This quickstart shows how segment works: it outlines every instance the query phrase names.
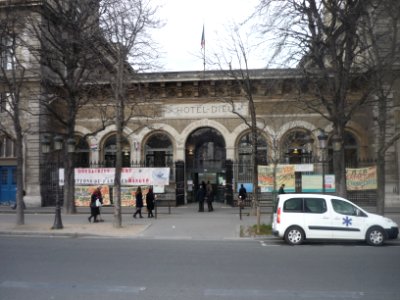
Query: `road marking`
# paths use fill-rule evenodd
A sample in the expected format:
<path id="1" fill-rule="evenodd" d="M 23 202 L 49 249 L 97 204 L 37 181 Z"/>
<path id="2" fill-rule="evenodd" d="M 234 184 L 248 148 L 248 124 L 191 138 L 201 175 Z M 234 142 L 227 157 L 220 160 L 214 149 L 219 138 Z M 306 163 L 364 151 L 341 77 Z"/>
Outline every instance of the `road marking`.
<path id="1" fill-rule="evenodd" d="M 254 289 L 208 289 L 203 293 L 207 296 L 214 297 L 216 296 L 221 297 L 238 298 L 243 299 L 246 297 L 266 297 L 269 299 L 278 299 L 283 297 L 283 299 L 339 299 L 359 299 L 364 298 L 366 294 L 363 292 L 358 292 L 324 291 L 297 291 L 275 290 L 277 291 Z"/>
<path id="2" fill-rule="evenodd" d="M 282 244 L 273 243 L 265 241 L 260 241 L 261 246 L 264 247 L 273 247 L 282 246 Z"/>
<path id="3" fill-rule="evenodd" d="M 119 293 L 138 294 L 146 290 L 146 287 L 142 286 L 137 287 L 123 286 L 115 286 L 95 285 L 91 285 L 67 284 L 53 283 L 35 282 L 13 281 L 4 281 L 0 283 L 0 288 L 28 289 L 36 289 L 59 290 L 76 290 L 90 292 L 97 292 L 101 291 L 111 293 Z"/>

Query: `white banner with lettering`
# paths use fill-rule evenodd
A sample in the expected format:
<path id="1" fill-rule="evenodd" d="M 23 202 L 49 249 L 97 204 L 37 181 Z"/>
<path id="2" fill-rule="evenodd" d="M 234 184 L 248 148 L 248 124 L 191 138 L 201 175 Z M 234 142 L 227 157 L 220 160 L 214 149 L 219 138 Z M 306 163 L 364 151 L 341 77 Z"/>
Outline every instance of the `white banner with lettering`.
<path id="1" fill-rule="evenodd" d="M 169 185 L 169 180 L 170 168 L 122 168 L 121 175 L 121 184 L 129 186 L 148 185 Z M 75 185 L 114 185 L 115 172 L 115 168 L 75 168 Z M 59 176 L 60 174 L 60 185 L 64 185 L 64 170 L 60 168 Z"/>

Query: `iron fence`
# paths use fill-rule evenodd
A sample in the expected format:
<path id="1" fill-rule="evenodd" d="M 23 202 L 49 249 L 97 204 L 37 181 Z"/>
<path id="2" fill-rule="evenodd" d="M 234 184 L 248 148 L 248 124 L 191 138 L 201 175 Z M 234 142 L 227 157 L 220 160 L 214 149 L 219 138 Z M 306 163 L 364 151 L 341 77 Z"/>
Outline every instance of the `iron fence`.
<path id="1" fill-rule="evenodd" d="M 377 190 L 363 190 L 361 191 L 347 191 L 347 198 L 351 201 L 358 205 L 363 206 L 376 206 L 377 200 Z M 233 162 L 233 175 L 234 177 L 233 182 L 238 183 L 251 183 L 253 174 L 253 166 L 250 164 L 245 164 L 238 162 Z M 276 194 L 273 192 L 262 192 L 258 191 L 258 200 L 266 202 L 275 200 Z M 301 174 L 316 174 L 312 172 L 301 173 L 296 171 L 295 176 L 295 186 L 296 192 L 302 192 L 302 183 Z M 356 166 L 363 167 L 367 167 L 375 164 L 373 160 L 360 160 Z M 246 201 L 245 206 L 250 206 L 253 199 L 253 193 L 250 192 Z M 237 185 L 234 189 L 234 199 L 238 199 Z M 355 167 L 355 165 L 353 164 L 350 166 Z M 237 205 L 236 201 L 233 205 Z"/>
<path id="2" fill-rule="evenodd" d="M 42 206 L 55 206 L 56 194 L 58 192 L 59 199 L 63 202 L 63 186 L 57 187 L 59 181 L 57 163 L 47 163 L 41 165 L 40 174 L 40 178 L 42 202 Z M 251 183 L 253 174 L 253 166 L 249 164 L 245 164 L 238 162 L 232 162 L 232 181 L 228 182 L 235 184 L 225 188 L 225 194 L 224 198 L 229 198 L 228 205 L 236 205 L 236 199 L 238 198 L 237 183 Z M 176 184 L 176 174 L 177 170 L 176 165 L 170 166 L 170 186 L 167 190 L 165 198 L 169 200 L 180 198 L 176 205 L 184 204 L 184 182 L 180 176 L 179 184 Z M 347 191 L 348 199 L 361 206 L 376 206 L 377 198 L 377 190 L 369 190 L 367 191 Z M 260 193 L 258 198 L 262 201 L 273 201 L 275 194 L 271 193 Z M 94 168 L 107 167 L 106 162 L 92 162 L 86 167 Z M 295 178 L 296 191 L 301 192 L 301 173 L 298 173 Z M 143 161 L 133 161 L 128 167 L 147 167 Z M 249 192 L 247 202 L 250 204 L 253 198 L 253 193 Z M 178 172 L 183 172 L 184 165 L 179 163 Z M 363 166 L 367 166 L 371 161 L 363 161 Z M 233 193 L 229 192 L 230 188 Z M 60 166 L 62 169 L 62 161 Z"/>
<path id="3" fill-rule="evenodd" d="M 46 207 L 49 206 L 55 206 L 57 197 L 57 192 L 62 206 L 64 198 L 63 194 L 64 190 L 64 186 L 58 186 L 59 178 L 58 168 L 63 168 L 62 161 L 58 167 L 58 163 L 50 162 L 48 163 L 42 163 L 40 170 L 40 178 L 41 192 L 42 206 Z M 174 165 L 170 167 L 170 185 L 174 187 L 173 189 L 167 188 L 161 200 L 164 198 L 170 200 L 175 199 L 175 180 L 176 166 Z M 102 168 L 109 167 L 106 162 L 91 162 L 87 168 Z M 137 168 L 146 167 L 144 162 L 132 162 L 132 164 L 124 167 L 128 167 Z M 181 195 L 183 181 L 180 185 L 179 193 L 176 194 Z M 110 197 L 112 197 L 113 190 L 111 186 L 110 189 Z M 182 196 L 179 196 L 180 202 L 182 202 Z"/>

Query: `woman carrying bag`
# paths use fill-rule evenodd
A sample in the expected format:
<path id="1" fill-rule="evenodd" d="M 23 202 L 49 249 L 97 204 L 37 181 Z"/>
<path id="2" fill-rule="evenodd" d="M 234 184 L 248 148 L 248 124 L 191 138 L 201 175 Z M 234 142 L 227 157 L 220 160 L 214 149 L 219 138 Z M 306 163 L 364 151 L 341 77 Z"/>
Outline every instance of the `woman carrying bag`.
<path id="1" fill-rule="evenodd" d="M 136 191 L 135 197 L 136 199 L 136 210 L 134 214 L 133 213 L 133 218 L 136 218 L 136 215 L 139 214 L 140 218 L 143 218 L 141 211 L 141 210 L 143 206 L 143 197 L 141 189 L 141 187 L 139 186 Z"/>

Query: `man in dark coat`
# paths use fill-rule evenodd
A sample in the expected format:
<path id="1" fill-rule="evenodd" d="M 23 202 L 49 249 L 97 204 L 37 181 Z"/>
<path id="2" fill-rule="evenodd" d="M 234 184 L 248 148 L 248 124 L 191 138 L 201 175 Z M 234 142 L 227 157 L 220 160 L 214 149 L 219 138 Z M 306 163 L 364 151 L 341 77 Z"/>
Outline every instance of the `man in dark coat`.
<path id="1" fill-rule="evenodd" d="M 245 200 L 247 197 L 247 193 L 246 189 L 243 185 L 242 183 L 241 186 L 239 190 L 239 204 L 241 208 L 244 208 L 244 204 Z"/>
<path id="2" fill-rule="evenodd" d="M 154 217 L 153 212 L 154 206 L 155 196 L 153 192 L 153 188 L 151 187 L 150 186 L 148 193 L 146 195 L 146 203 L 148 214 L 148 218 L 150 218 Z"/>
<path id="3" fill-rule="evenodd" d="M 197 192 L 196 199 L 199 203 L 199 212 L 204 212 L 204 201 L 205 195 L 206 193 L 205 188 L 203 184 L 201 184 L 198 191 Z"/>
<path id="4" fill-rule="evenodd" d="M 214 195 L 213 194 L 213 189 L 211 184 L 210 181 L 208 181 L 206 187 L 206 192 L 207 200 L 208 210 L 209 212 L 213 211 L 213 206 L 212 204 Z"/>

